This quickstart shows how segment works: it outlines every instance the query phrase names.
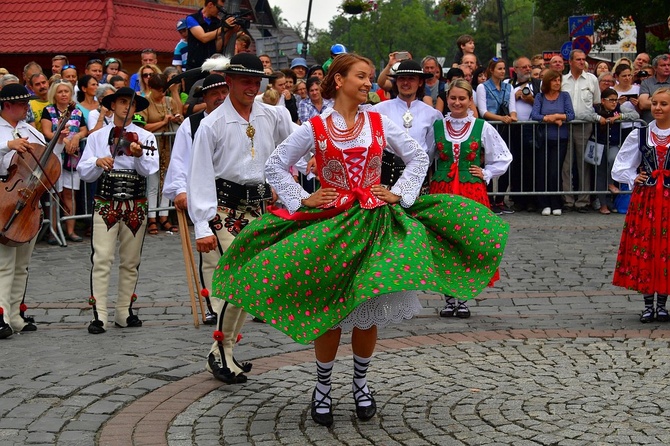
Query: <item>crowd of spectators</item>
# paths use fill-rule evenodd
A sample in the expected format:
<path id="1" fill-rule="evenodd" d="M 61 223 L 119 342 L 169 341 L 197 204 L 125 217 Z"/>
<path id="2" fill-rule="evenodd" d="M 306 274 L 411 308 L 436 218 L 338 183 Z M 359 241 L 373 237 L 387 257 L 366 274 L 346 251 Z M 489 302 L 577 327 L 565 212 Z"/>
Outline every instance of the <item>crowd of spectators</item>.
<path id="1" fill-rule="evenodd" d="M 448 67 L 443 68 L 438 58 L 428 55 L 419 58 L 423 72 L 431 74 L 417 98 L 445 115 L 449 113 L 445 93 L 449 83 L 457 79 L 466 79 L 473 87 L 472 115 L 492 122 L 512 152 L 514 160 L 509 171 L 489 191 L 493 211 L 500 214 L 526 210 L 554 216 L 567 211 L 616 213 L 613 199 L 621 190 L 611 176 L 611 166 L 620 146 L 638 118 L 651 122 L 650 95 L 661 86 L 670 84 L 670 56 L 663 54 L 653 59 L 645 53 L 615 61 L 587 61 L 586 55 L 578 50 L 572 51 L 567 62 L 557 55 L 547 61 L 540 55 L 520 56 L 510 66 L 498 57 L 484 63 L 476 57 L 474 39 L 468 35 L 458 37 L 456 57 Z M 80 71 L 65 55 L 54 55 L 49 73 L 34 61 L 26 64 L 20 77 L 2 70 L 0 88 L 11 83 L 23 83 L 32 95 L 27 121 L 43 134 L 46 141 L 56 137 L 67 142 L 61 158 L 64 176 L 59 185 L 64 214 L 85 213 L 83 191 L 92 192 L 89 187 L 81 187 L 75 170 L 79 141 L 112 121 L 112 113 L 100 105 L 103 97 L 124 86 L 129 86 L 149 100 L 150 106 L 138 119 L 151 132 L 174 132 L 185 117 L 202 109 L 201 101 L 193 96 L 199 84 L 190 78 L 169 85 L 170 79 L 191 67 L 216 59 L 224 46 L 216 43 L 222 24 L 216 17 L 218 1 L 210 1 L 202 10 L 176 23 L 179 36 L 171 66 L 160 68 L 155 50 L 145 49 L 139 55 L 140 69 L 131 74 L 119 58 L 90 59 Z M 291 59 L 288 69 L 275 69 L 269 54 L 260 54 L 264 71 L 274 77 L 263 83 L 256 99 L 285 109 L 295 124 L 300 124 L 332 107 L 332 101 L 321 97 L 321 83 L 333 58 L 348 51 L 342 44 L 334 44 L 331 49 L 331 57 L 323 64 L 310 66 L 302 56 Z M 388 65 L 375 76 L 373 67 L 368 103 L 375 104 L 395 97 L 393 71 L 402 60 L 415 58 L 409 51 L 397 51 L 389 54 Z M 161 167 L 149 187 L 152 208 L 170 206 L 157 194 L 170 159 L 170 138 L 158 137 Z M 65 101 L 77 103 L 67 135 L 53 135 L 54 126 L 66 108 Z M 157 219 L 155 214 L 150 215 L 148 230 L 153 235 L 160 229 L 178 231 L 162 210 Z M 230 27 L 234 32 L 234 53 L 250 51 L 251 39 L 238 27 Z M 593 166 L 584 158 L 590 140 L 605 147 L 601 163 Z M 70 241 L 77 242 L 82 239 L 75 231 L 74 220 L 67 220 L 65 234 Z M 49 243 L 58 243 L 50 236 Z M 576 124 L 564 125 L 575 119 Z"/>

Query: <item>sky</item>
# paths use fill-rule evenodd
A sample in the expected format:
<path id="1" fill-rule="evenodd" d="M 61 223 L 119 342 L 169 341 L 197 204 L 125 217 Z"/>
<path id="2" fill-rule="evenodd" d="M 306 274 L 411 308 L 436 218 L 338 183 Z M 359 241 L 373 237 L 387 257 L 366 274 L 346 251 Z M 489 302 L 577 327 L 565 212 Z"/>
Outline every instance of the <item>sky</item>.
<path id="1" fill-rule="evenodd" d="M 323 29 L 327 29 L 330 20 L 339 13 L 338 8 L 341 2 L 340 0 L 312 0 L 311 22 L 316 28 Z M 309 0 L 269 0 L 270 7 L 278 6 L 281 8 L 283 17 L 293 26 L 299 23 L 307 20 L 307 16 Z"/>

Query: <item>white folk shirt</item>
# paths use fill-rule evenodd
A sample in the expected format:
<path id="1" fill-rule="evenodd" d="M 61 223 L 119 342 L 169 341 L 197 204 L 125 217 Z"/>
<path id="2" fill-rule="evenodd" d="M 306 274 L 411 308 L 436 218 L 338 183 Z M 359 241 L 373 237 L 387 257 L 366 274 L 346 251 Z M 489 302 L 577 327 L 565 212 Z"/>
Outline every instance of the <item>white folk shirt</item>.
<path id="1" fill-rule="evenodd" d="M 112 156 L 109 141 L 110 133 L 115 125 L 111 123 L 88 136 L 86 145 L 81 158 L 77 166 L 77 170 L 83 180 L 90 183 L 96 181 L 104 172 L 103 168 L 96 166 L 97 159 Z M 144 149 L 140 157 L 121 155 L 114 157 L 113 170 L 128 169 L 134 170 L 139 174 L 146 177 L 157 172 L 159 167 L 159 159 L 158 150 L 148 154 Z M 153 134 L 134 124 L 131 124 L 125 127 L 126 131 L 137 133 L 138 138 L 142 145 L 152 146 L 157 148 L 156 140 Z"/>
<path id="2" fill-rule="evenodd" d="M 412 123 L 408 130 L 408 134 L 431 156 L 434 145 L 434 141 L 433 126 L 434 122 L 442 119 L 442 114 L 434 108 L 419 100 L 413 100 L 408 108 L 406 101 L 396 98 L 391 100 L 383 101 L 370 108 L 371 111 L 375 111 L 387 117 L 403 130 L 404 126 L 403 117 L 408 109 L 412 115 Z"/>
<path id="3" fill-rule="evenodd" d="M 169 166 L 164 180 L 163 195 L 173 202 L 176 196 L 187 191 L 187 177 L 190 165 L 193 142 L 191 120 L 187 117 L 177 130 L 171 152 L 171 156 Z M 205 117 L 209 114 L 204 112 Z"/>
<path id="4" fill-rule="evenodd" d="M 265 182 L 264 164 L 278 144 L 288 137 L 292 130 L 290 115 L 279 112 L 277 108 L 263 103 L 254 102 L 248 122 L 234 109 L 229 96 L 224 102 L 201 122 L 194 141 L 191 162 L 187 180 L 187 189 L 188 211 L 194 225 L 196 239 L 213 235 L 208 222 L 215 217 L 218 205 L 215 180 L 224 179 L 242 185 L 253 185 Z M 247 135 L 248 123 L 254 127 L 255 133 L 253 140 L 254 154 L 252 159 L 251 140 Z"/>
<path id="5" fill-rule="evenodd" d="M 19 138 L 28 138 L 28 142 L 46 145 L 45 140 L 42 134 L 24 121 L 19 121 L 16 128 L 0 116 L 0 175 L 7 175 L 7 170 L 11 163 L 13 157 L 16 152 L 8 148 L 9 141 Z M 60 144 L 55 147 L 54 154 L 60 158 L 60 154 L 64 145 Z"/>
<path id="6" fill-rule="evenodd" d="M 618 182 L 627 184 L 632 191 L 635 184 L 635 180 L 638 175 L 638 168 L 642 162 L 642 153 L 639 149 L 639 140 L 641 132 L 640 129 L 634 129 L 629 135 L 624 142 L 616 156 L 612 169 L 612 178 Z M 661 137 L 665 137 L 670 135 L 670 129 L 659 129 L 655 121 L 652 121 L 647 128 L 647 145 L 653 148 L 652 132 Z M 656 181 L 663 181 L 662 176 Z M 647 171 L 647 175 L 652 174 Z"/>
<path id="7" fill-rule="evenodd" d="M 563 74 L 561 89 L 570 95 L 576 119 L 592 122 L 598 121 L 599 116 L 594 110 L 594 105 L 601 102 L 600 91 L 597 78 L 592 74 L 584 71 L 575 79 L 571 73 Z"/>
<path id="8" fill-rule="evenodd" d="M 301 206 L 301 200 L 311 196 L 293 178 L 289 172 L 289 168 L 309 153 L 315 150 L 315 142 L 311 123 L 307 121 L 285 141 L 281 144 L 268 160 L 266 167 L 268 181 L 275 190 L 287 209 L 292 213 L 298 210 Z M 388 117 L 381 115 L 384 134 L 389 151 L 402 159 L 406 166 L 402 175 L 391 189 L 393 193 L 401 197 L 400 204 L 404 207 L 410 207 L 418 196 L 429 165 L 429 160 L 428 156 L 418 143 L 406 133 L 404 128 L 398 127 Z M 372 142 L 369 119 L 366 114 L 366 121 L 361 131 L 354 140 L 343 142 L 332 141 L 333 145 L 341 150 L 356 147 L 369 147 Z M 329 108 L 321 114 L 320 118 L 324 120 L 332 116 L 334 125 L 340 129 L 346 128 L 345 120 L 335 109 Z M 367 151 L 360 156 L 367 157 Z"/>

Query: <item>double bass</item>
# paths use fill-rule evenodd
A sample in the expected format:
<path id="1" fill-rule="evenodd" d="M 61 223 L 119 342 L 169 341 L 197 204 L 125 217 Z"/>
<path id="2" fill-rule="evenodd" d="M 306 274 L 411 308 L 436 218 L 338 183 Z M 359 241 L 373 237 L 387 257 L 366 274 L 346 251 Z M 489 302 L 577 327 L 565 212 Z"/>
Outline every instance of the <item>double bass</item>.
<path id="1" fill-rule="evenodd" d="M 62 116 L 53 138 L 47 146 L 35 143 L 30 144 L 31 149 L 23 153 L 15 153 L 8 169 L 8 174 L 0 186 L 0 243 L 9 246 L 17 246 L 28 242 L 36 236 L 42 225 L 42 210 L 40 204 L 41 197 L 49 189 L 54 187 L 61 174 L 61 163 L 53 152 L 58 141 L 58 137 L 65 127 L 74 108 L 72 103 Z"/>

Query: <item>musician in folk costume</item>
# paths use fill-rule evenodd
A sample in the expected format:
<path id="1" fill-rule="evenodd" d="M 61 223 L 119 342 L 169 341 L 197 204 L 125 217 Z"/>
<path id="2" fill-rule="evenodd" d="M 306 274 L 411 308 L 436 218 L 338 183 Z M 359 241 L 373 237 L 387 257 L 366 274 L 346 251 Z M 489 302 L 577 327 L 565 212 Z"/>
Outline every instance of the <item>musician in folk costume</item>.
<path id="1" fill-rule="evenodd" d="M 230 92 L 223 104 L 202 120 L 195 137 L 189 174 L 187 180 L 187 198 L 189 214 L 194 224 L 197 249 L 201 254 L 213 251 L 224 252 L 246 225 L 260 216 L 262 203 L 272 198 L 271 189 L 266 182 L 264 170 L 266 161 L 276 146 L 289 136 L 292 130 L 290 119 L 277 108 L 255 100 L 262 78 L 273 76 L 265 74 L 262 63 L 257 56 L 247 53 L 240 53 L 231 58 L 229 67 L 224 71 Z M 213 352 L 208 356 L 208 367 L 217 379 L 227 383 L 241 383 L 247 380 L 245 373 L 251 369 L 251 364 L 240 364 L 234 359 L 233 350 L 247 315 L 245 311 L 226 302 L 219 313 L 217 328 L 214 335 L 221 358 L 221 363 Z"/>
<path id="2" fill-rule="evenodd" d="M 145 98 L 136 95 L 132 89 L 125 87 L 102 99 L 102 106 L 114 111 L 114 121 L 90 136 L 77 169 L 82 179 L 87 182 L 97 181 L 96 195 L 94 199 L 92 241 L 91 295 L 89 302 L 93 310 L 93 319 L 87 328 L 90 334 L 104 333 L 108 321 L 107 300 L 111 266 L 113 262 L 117 239 L 119 243 L 119 272 L 118 295 L 115 311 L 115 326 L 120 327 L 142 327 L 142 321 L 133 313 L 132 306 L 137 297 L 135 292 L 138 276 L 141 252 L 145 235 L 147 211 L 146 178 L 158 170 L 159 162 L 154 135 L 131 122 L 133 114 L 145 109 L 149 104 Z"/>
<path id="3" fill-rule="evenodd" d="M 0 246 L 0 339 L 6 338 L 17 332 L 28 332 L 35 331 L 36 327 L 33 320 L 24 315 L 26 308 L 24 301 L 28 275 L 28 267 L 36 239 L 36 235 L 29 242 L 13 246 L 5 245 L 6 239 Z M 30 143 L 45 144 L 40 133 L 24 121 L 29 108 L 29 100 L 31 96 L 24 86 L 17 84 L 11 84 L 4 87 L 0 92 L 0 176 L 5 177 L 8 173 L 8 169 L 15 154 L 21 154 L 31 150 Z"/>
<path id="4" fill-rule="evenodd" d="M 187 211 L 187 197 L 186 190 L 187 176 L 190 164 L 193 142 L 197 130 L 202 120 L 220 106 L 228 95 L 229 89 L 224 77 L 218 74 L 211 74 L 205 78 L 202 88 L 195 92 L 195 96 L 203 99 L 207 109 L 190 116 L 182 123 L 176 133 L 172 149 L 170 163 L 165 178 L 163 189 L 163 195 L 173 202 L 177 210 Z M 211 283 L 213 272 L 222 253 L 214 250 L 207 253 L 200 253 L 200 283 L 204 284 L 201 293 L 207 304 L 207 310 L 205 324 L 216 324 L 217 314 L 224 303 L 219 299 L 210 300 Z M 213 348 L 213 353 L 218 357 L 218 350 Z"/>

